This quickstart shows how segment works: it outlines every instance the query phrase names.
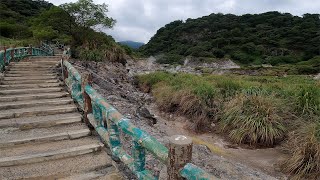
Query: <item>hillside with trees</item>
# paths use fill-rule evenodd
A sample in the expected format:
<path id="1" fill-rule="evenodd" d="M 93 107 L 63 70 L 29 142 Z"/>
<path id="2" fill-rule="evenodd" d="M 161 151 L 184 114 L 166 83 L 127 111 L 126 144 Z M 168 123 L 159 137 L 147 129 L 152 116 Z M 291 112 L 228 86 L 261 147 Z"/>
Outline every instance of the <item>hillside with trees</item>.
<path id="1" fill-rule="evenodd" d="M 26 46 L 30 44 L 36 44 L 41 41 L 58 41 L 61 43 L 71 45 L 72 53 L 75 57 L 86 60 L 100 61 L 107 60 L 116 61 L 124 63 L 125 50 L 119 45 L 115 41 L 111 36 L 96 30 L 97 26 L 106 28 L 110 28 L 114 26 L 116 21 L 107 15 L 108 7 L 106 4 L 94 4 L 92 0 L 80 0 L 74 3 L 68 3 L 57 6 L 42 0 L 2 0 L 0 4 L 0 13 L 1 18 L 0 23 L 0 33 L 1 45 Z"/>
<path id="2" fill-rule="evenodd" d="M 174 56 L 177 61 L 183 57 L 190 56 L 196 57 L 219 58 L 230 58 L 241 64 L 259 64 L 268 63 L 274 65 L 294 63 L 305 61 L 320 55 L 320 23 L 319 14 L 305 14 L 301 17 L 292 15 L 288 13 L 270 12 L 259 14 L 247 14 L 239 16 L 231 14 L 213 14 L 195 19 L 187 19 L 185 22 L 180 20 L 172 22 L 159 29 L 147 44 L 140 49 L 148 55 L 165 54 L 170 56 Z"/>

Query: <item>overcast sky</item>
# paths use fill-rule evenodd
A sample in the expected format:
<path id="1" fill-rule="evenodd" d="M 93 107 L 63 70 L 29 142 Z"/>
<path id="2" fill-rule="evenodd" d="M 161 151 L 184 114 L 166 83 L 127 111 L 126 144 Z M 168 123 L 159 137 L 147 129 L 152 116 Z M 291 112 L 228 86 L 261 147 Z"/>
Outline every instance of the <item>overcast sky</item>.
<path id="1" fill-rule="evenodd" d="M 155 34 L 157 30 L 166 24 L 175 20 L 184 20 L 188 18 L 195 18 L 211 14 L 212 13 L 230 13 L 239 15 L 249 13 L 261 13 L 269 11 L 273 11 L 288 12 L 292 14 L 300 16 L 305 13 L 320 13 L 320 0 L 94 0 L 94 2 L 99 4 L 104 3 L 109 5 L 109 15 L 118 21 L 112 30 L 106 30 L 105 32 L 113 36 L 116 41 L 131 40 L 147 43 L 151 37 Z M 68 2 L 74 2 L 77 0 L 47 0 L 56 5 Z"/>

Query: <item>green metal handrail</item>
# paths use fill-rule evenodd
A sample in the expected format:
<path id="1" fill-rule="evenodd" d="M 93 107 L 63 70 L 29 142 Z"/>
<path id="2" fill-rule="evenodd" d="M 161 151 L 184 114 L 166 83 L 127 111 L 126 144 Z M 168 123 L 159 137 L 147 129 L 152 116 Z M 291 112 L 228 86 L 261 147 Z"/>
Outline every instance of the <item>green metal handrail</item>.
<path id="1" fill-rule="evenodd" d="M 109 147 L 114 157 L 120 160 L 140 179 L 152 180 L 156 179 L 150 171 L 145 168 L 145 158 L 146 150 L 154 155 L 155 158 L 166 164 L 168 163 L 168 148 L 163 145 L 154 138 L 142 130 L 133 125 L 128 118 L 125 117 L 112 106 L 98 93 L 93 89 L 89 82 L 87 82 L 69 62 L 62 60 L 62 65 L 64 80 L 70 91 L 73 98 L 81 107 L 85 112 L 85 118 L 94 128 L 101 138 Z M 217 179 L 200 168 L 188 162 L 179 172 L 181 177 L 183 177 L 189 180 L 202 180 Z M 132 137 L 133 143 L 131 156 L 124 151 L 120 138 L 120 129 L 124 133 Z M 85 96 L 88 96 L 89 102 L 87 102 Z M 90 104 L 88 108 L 86 103 Z"/>
<path id="2" fill-rule="evenodd" d="M 24 58 L 28 56 L 49 56 L 53 55 L 53 51 L 46 47 L 41 46 L 40 48 L 30 47 L 23 47 L 11 48 L 5 49 L 0 51 L 0 72 L 3 72 L 5 68 L 5 66 L 9 64 L 12 61 L 19 61 Z"/>

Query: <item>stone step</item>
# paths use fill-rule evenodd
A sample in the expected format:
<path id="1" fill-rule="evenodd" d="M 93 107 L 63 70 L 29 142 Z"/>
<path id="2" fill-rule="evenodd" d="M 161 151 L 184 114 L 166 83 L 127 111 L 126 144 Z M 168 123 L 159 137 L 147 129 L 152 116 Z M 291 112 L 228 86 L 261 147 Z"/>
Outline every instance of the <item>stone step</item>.
<path id="1" fill-rule="evenodd" d="M 42 153 L 26 154 L 18 156 L 13 156 L 0 158 L 0 167 L 16 166 L 17 165 L 30 164 L 34 163 L 47 161 L 65 158 L 77 156 L 94 152 L 101 151 L 103 144 L 101 143 L 94 143 L 92 144 L 78 146 L 65 149 L 61 149 Z"/>
<path id="2" fill-rule="evenodd" d="M 73 102 L 74 101 L 70 98 L 68 97 L 66 98 L 61 98 L 49 99 L 33 100 L 21 101 L 5 102 L 1 102 L 0 107 L 1 110 L 12 109 L 14 109 L 26 107 L 31 107 L 47 105 L 59 105 L 72 104 Z M 1 92 L 3 92 L 2 90 Z"/>
<path id="3" fill-rule="evenodd" d="M 6 76 L 2 79 L 5 81 L 14 81 L 29 80 L 47 80 L 58 79 L 58 77 L 56 76 L 31 76 L 15 77 L 6 77 Z"/>
<path id="4" fill-rule="evenodd" d="M 21 165 L 12 167 L 0 167 L 0 179 L 26 179 L 33 180 L 37 179 L 54 180 L 65 177 L 72 176 L 73 174 L 77 174 L 86 173 L 92 171 L 98 171 L 101 169 L 106 169 L 110 168 L 110 170 L 115 169 L 112 165 L 112 160 L 105 151 L 100 151 L 100 152 L 85 154 L 84 155 L 67 158 L 49 161 L 36 163 L 32 164 Z M 105 179 L 108 180 L 113 180 L 111 179 Z"/>
<path id="5" fill-rule="evenodd" d="M 17 118 L 0 120 L 1 125 L 0 138 L 0 142 L 7 142 L 12 141 L 18 139 L 32 138 L 36 137 L 47 136 L 54 134 L 58 134 L 71 131 L 75 131 L 81 129 L 88 129 L 87 125 L 81 122 L 81 118 L 78 112 L 73 113 L 69 113 L 52 115 L 42 116 L 37 116 L 21 118 Z M 13 123 L 8 121 L 13 121 Z M 1 157 L 1 152 L 0 155 Z"/>
<path id="6" fill-rule="evenodd" d="M 91 133 L 92 132 L 88 129 L 86 128 L 84 129 L 77 130 L 71 131 L 65 131 L 67 132 L 49 134 L 49 135 L 36 136 L 25 138 L 14 139 L 7 141 L 0 141 L 0 148 L 9 148 L 12 146 L 23 145 L 33 143 L 41 143 L 53 141 L 70 140 L 85 137 L 90 135 Z"/>
<path id="7" fill-rule="evenodd" d="M 9 89 L 26 88 L 39 88 L 54 87 L 58 87 L 63 85 L 62 81 L 57 83 L 46 83 L 30 84 L 17 84 L 5 85 L 1 85 L 0 83 L 0 87 L 1 91 L 3 89 Z"/>
<path id="8" fill-rule="evenodd" d="M 42 75 L 33 74 L 29 75 L 31 74 L 25 75 L 27 74 L 11 74 L 7 73 L 3 76 L 6 77 L 29 77 L 27 78 L 31 77 L 29 78 L 40 77 L 56 77 L 57 79 L 57 74 L 55 73 L 41 74 Z"/>
<path id="9" fill-rule="evenodd" d="M 22 117 L 26 117 L 44 115 L 51 115 L 63 113 L 68 113 L 77 111 L 77 107 L 74 105 L 63 105 L 59 106 L 48 106 L 34 107 L 19 109 L 13 109 L 0 111 L 0 120 L 2 119 L 6 119 Z"/>
<path id="10" fill-rule="evenodd" d="M 58 68 L 54 67 L 49 67 L 50 66 L 46 67 L 40 67 L 42 68 L 38 67 L 35 68 L 31 67 L 12 67 L 6 69 L 8 70 L 6 71 L 17 72 L 23 71 L 23 72 L 27 71 L 31 72 L 30 71 L 42 72 L 49 71 L 54 71 Z"/>
<path id="11" fill-rule="evenodd" d="M 48 65 L 51 66 L 55 66 L 61 63 L 59 62 L 61 61 L 22 61 L 20 62 L 12 62 L 11 61 L 10 66 L 22 65 L 20 66 L 26 66 L 30 65 L 35 66 L 41 65 L 42 66 Z"/>
<path id="12" fill-rule="evenodd" d="M 50 79 L 48 80 L 42 79 L 38 80 L 19 80 L 11 81 L 3 80 L 2 83 L 3 85 L 18 84 L 25 84 L 40 83 L 55 83 L 59 82 L 58 79 Z"/>
<path id="13" fill-rule="evenodd" d="M 113 180 L 121 180 L 123 179 L 121 175 L 119 174 L 117 169 L 114 167 L 112 166 L 98 171 L 94 171 L 78 174 L 77 174 L 70 176 L 62 178 L 58 178 L 58 180 L 91 180 L 96 179 Z"/>
<path id="14" fill-rule="evenodd" d="M 61 63 L 58 63 L 54 62 L 56 63 L 48 62 L 47 64 L 45 63 L 40 63 L 24 62 L 19 62 L 21 63 L 11 64 L 10 62 L 9 67 L 30 67 L 35 68 L 40 67 L 38 68 L 47 67 L 55 67 Z"/>
<path id="15" fill-rule="evenodd" d="M 66 92 L 56 92 L 54 93 L 45 93 L 33 94 L 15 95 L 0 96 L 0 102 L 4 102 L 19 101 L 31 100 L 44 99 L 49 99 L 58 98 L 67 97 L 69 94 Z"/>
<path id="16" fill-rule="evenodd" d="M 0 128 L 6 128 L 10 127 L 15 128 L 22 130 L 40 128 L 45 128 L 50 127 L 57 126 L 74 123 L 80 123 L 82 120 L 82 116 L 78 113 L 64 113 L 66 114 L 61 114 L 42 116 L 30 117 L 26 117 L 9 119 L 5 119 L 0 121 Z"/>
<path id="17" fill-rule="evenodd" d="M 50 88 L 40 88 L 24 89 L 7 90 L 4 90 L 0 91 L 0 95 L 8 95 L 21 94 L 25 94 L 42 93 L 47 93 L 56 92 L 60 92 L 64 89 L 61 87 L 54 87 Z M 0 106 L 1 108 L 1 104 Z"/>

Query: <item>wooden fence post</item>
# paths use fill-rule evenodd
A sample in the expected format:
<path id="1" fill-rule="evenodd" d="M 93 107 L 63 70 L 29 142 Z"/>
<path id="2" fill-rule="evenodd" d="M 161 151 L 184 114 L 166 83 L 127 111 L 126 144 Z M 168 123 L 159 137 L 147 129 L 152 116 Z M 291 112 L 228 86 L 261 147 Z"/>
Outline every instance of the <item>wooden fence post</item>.
<path id="1" fill-rule="evenodd" d="M 82 79 L 81 85 L 81 89 L 83 97 L 84 113 L 84 122 L 88 125 L 90 125 L 90 123 L 87 116 L 88 114 L 92 113 L 92 106 L 90 97 L 85 91 L 85 87 L 87 84 L 92 85 L 92 75 L 89 73 L 83 73 L 81 76 L 81 81 Z"/>
<path id="2" fill-rule="evenodd" d="M 4 67 L 6 65 L 7 61 L 6 57 L 7 49 L 8 48 L 4 47 Z"/>
<path id="3" fill-rule="evenodd" d="M 192 144 L 193 146 L 192 140 L 190 137 L 181 135 L 174 135 L 169 138 L 169 148 L 168 163 L 167 167 L 168 179 L 171 180 L 182 180 L 183 178 L 181 177 L 179 172 L 186 164 L 191 162 L 192 156 Z"/>

